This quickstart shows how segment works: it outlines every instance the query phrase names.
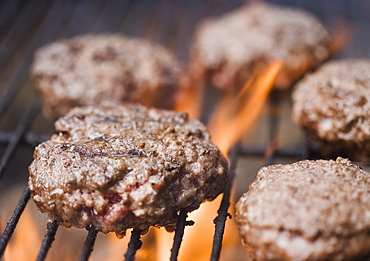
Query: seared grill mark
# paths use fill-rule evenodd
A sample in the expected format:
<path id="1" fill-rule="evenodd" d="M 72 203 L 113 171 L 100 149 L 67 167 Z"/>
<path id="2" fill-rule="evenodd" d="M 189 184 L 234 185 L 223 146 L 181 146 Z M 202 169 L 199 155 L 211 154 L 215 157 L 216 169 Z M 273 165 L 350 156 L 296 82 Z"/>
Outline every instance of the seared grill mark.
<path id="1" fill-rule="evenodd" d="M 212 200 L 222 191 L 227 180 L 227 167 L 221 154 L 211 140 L 205 126 L 198 121 L 187 119 L 186 114 L 130 105 L 120 105 L 108 103 L 100 107 L 75 108 L 67 115 L 56 122 L 57 130 L 68 130 L 68 134 L 59 133 L 36 148 L 35 159 L 30 168 L 30 184 L 34 199 L 38 207 L 55 219 L 61 221 L 61 225 L 78 227 L 82 228 L 92 224 L 100 231 L 106 233 L 112 231 L 122 235 L 127 228 L 136 228 L 145 229 L 151 226 L 164 226 L 172 230 L 177 220 L 177 213 L 181 208 L 191 211 L 197 208 L 205 200 Z"/>
<path id="2" fill-rule="evenodd" d="M 99 150 L 90 150 L 75 146 L 71 146 L 71 151 L 74 152 L 78 153 L 84 157 L 107 157 L 122 156 L 139 157 L 148 156 L 143 151 L 131 150 L 110 152 L 110 153 Z M 62 148 L 64 149 L 69 146 L 65 145 L 67 144 L 62 144 Z"/>

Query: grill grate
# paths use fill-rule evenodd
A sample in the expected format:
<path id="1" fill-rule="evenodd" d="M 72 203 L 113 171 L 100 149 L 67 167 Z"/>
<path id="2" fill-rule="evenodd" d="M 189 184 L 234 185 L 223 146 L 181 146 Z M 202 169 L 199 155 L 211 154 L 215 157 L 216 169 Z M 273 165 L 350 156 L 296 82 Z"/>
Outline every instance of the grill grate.
<path id="1" fill-rule="evenodd" d="M 20 217 L 24 210 L 28 201 L 30 198 L 30 191 L 28 187 L 29 186 L 27 186 L 22 194 L 22 195 L 14 211 L 12 216 L 7 224 L 7 226 L 0 241 L 0 252 L 1 256 L 3 254 L 8 243 L 13 233 L 20 218 Z"/>
<path id="2" fill-rule="evenodd" d="M 187 216 L 187 212 L 183 210 L 182 209 L 178 218 L 177 227 L 176 226 L 174 241 L 173 246 L 171 250 L 171 255 L 170 260 L 173 261 L 177 259 L 177 258 L 184 233 L 185 226 L 188 225 L 192 225 L 195 223 L 191 221 L 186 221 Z"/>
<path id="3" fill-rule="evenodd" d="M 106 1 L 102 0 L 92 1 L 83 0 L 75 1 L 70 0 L 48 1 L 2 0 L 0 4 L 0 87 L 1 94 L 0 107 L 0 146 L 2 155 L 0 162 L 0 189 L 11 185 L 8 176 L 20 183 L 26 183 L 26 176 L 17 175 L 16 161 L 28 163 L 32 157 L 32 153 L 28 153 L 28 160 L 17 157 L 16 152 L 32 147 L 49 138 L 50 124 L 40 116 L 40 105 L 29 85 L 27 76 L 35 50 L 42 45 L 60 38 L 74 36 L 78 34 L 92 32 L 123 32 L 130 35 L 141 36 L 152 39 L 174 50 L 179 58 L 186 62 L 193 30 L 198 21 L 205 16 L 220 14 L 241 5 L 245 1 L 239 0 L 228 1 L 214 0 L 180 2 L 160 0 L 149 1 L 145 0 L 115 1 Z M 289 160 L 315 157 L 309 144 L 306 140 L 280 145 L 278 139 L 284 119 L 281 113 L 276 113 L 276 107 L 280 108 L 287 99 L 288 93 L 273 92 L 269 99 L 267 118 L 267 137 L 262 144 L 253 142 L 233 147 L 230 153 L 231 169 L 231 179 L 235 177 L 239 159 L 246 156 L 258 157 L 265 164 L 272 164 L 279 158 Z M 370 22 L 370 4 L 366 2 L 338 0 L 325 0 L 322 5 L 313 1 L 288 0 L 272 1 L 271 2 L 302 7 L 316 14 L 327 24 L 332 25 L 339 18 L 350 23 L 356 29 L 353 36 L 359 36 L 360 41 L 355 40 L 338 55 L 341 57 L 362 57 L 370 55 L 370 34 L 365 25 Z M 210 260 L 215 261 L 220 259 L 225 223 L 230 214 L 228 212 L 232 183 L 230 182 L 224 194 L 217 216 L 214 220 L 215 230 Z M 30 190 L 26 186 L 5 229 L 0 241 L 0 258 L 4 253 L 5 249 L 30 198 Z M 180 211 L 171 251 L 171 261 L 177 260 L 185 228 L 194 223 L 187 220 L 187 212 Z M 45 260 L 54 240 L 59 224 L 56 221 L 49 223 L 36 260 Z M 88 260 L 93 250 L 98 233 L 92 225 L 87 228 L 87 234 L 79 260 Z M 126 260 L 134 260 L 136 252 L 141 246 L 141 230 L 133 230 L 125 256 Z M 27 172 L 20 163 L 21 173 Z"/>
<path id="4" fill-rule="evenodd" d="M 45 260 L 46 256 L 48 252 L 51 247 L 53 241 L 54 241 L 57 230 L 59 226 L 59 222 L 57 221 L 53 221 L 47 224 L 48 228 L 41 245 L 41 248 L 37 257 L 37 261 L 40 261 Z"/>
<path id="5" fill-rule="evenodd" d="M 90 227 L 88 227 L 87 226 L 88 234 L 85 241 L 82 253 L 80 257 L 80 260 L 88 260 L 88 259 L 90 255 L 93 250 L 93 248 L 96 238 L 98 232 L 92 224 Z"/>

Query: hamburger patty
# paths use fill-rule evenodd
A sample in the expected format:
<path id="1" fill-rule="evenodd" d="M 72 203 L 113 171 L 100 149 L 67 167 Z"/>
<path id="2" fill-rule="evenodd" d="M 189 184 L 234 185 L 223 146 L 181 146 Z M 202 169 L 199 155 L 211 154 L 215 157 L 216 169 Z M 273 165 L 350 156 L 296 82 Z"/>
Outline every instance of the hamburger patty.
<path id="1" fill-rule="evenodd" d="M 345 155 L 357 160 L 368 160 L 370 156 L 370 102 L 370 60 L 364 60 L 346 59 L 329 62 L 320 67 L 317 71 L 305 77 L 295 88 L 292 97 L 293 102 L 292 117 L 296 124 L 306 130 L 314 137 L 318 140 L 323 141 L 323 147 L 329 146 L 341 149 Z"/>
<path id="2" fill-rule="evenodd" d="M 163 107 L 168 109 L 174 106 L 174 95 L 184 79 L 184 75 L 182 67 L 171 52 L 163 47 L 140 38 L 131 38 L 116 34 L 100 34 L 96 35 L 85 35 L 58 41 L 40 48 L 36 53 L 32 67 L 31 74 L 35 87 L 42 97 L 44 114 L 49 118 L 66 114 L 72 107 L 97 104 L 104 100 L 137 102 L 147 106 Z"/>
<path id="3" fill-rule="evenodd" d="M 276 80 L 276 87 L 283 88 L 287 87 L 309 69 L 327 59 L 329 55 L 329 45 L 331 41 L 328 31 L 323 26 L 313 15 L 301 10 L 264 3 L 260 2 L 251 2 L 238 9 L 219 17 L 206 19 L 197 28 L 191 54 L 191 64 L 192 74 L 200 74 L 200 77 L 209 77 L 215 86 L 222 88 L 230 88 L 241 87 L 255 70 L 265 70 L 269 63 L 279 60 L 283 62 L 285 66 Z"/>
<path id="4" fill-rule="evenodd" d="M 189 211 L 196 210 L 204 200 L 212 200 L 222 192 L 228 179 L 228 163 L 217 148 L 211 141 L 205 126 L 197 120 L 188 119 L 187 114 L 159 109 L 148 109 L 139 105 L 105 103 L 96 107 L 84 107 L 72 109 L 68 114 L 56 121 L 55 128 L 59 133 L 52 136 L 50 140 L 39 145 L 34 151 L 34 160 L 29 168 L 29 182 L 32 198 L 40 210 L 49 214 L 50 219 L 59 220 L 63 226 L 84 227 L 91 224 L 101 231 L 123 234 L 127 228 L 145 229 L 152 225 L 171 228 L 177 220 L 177 213 L 181 208 Z"/>
<path id="5" fill-rule="evenodd" d="M 254 260 L 352 260 L 370 253 L 370 222 L 369 218 L 370 208 L 370 174 L 346 159 L 339 158 L 335 161 L 333 160 L 301 161 L 293 164 L 281 165 L 274 165 L 261 168 L 249 189 L 239 200 L 236 205 L 236 221 L 239 227 L 243 242 Z"/>

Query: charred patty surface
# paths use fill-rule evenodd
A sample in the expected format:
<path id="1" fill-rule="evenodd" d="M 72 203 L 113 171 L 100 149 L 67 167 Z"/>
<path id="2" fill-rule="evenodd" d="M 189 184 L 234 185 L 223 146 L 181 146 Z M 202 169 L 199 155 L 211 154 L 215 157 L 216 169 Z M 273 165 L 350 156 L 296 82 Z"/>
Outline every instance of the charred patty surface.
<path id="1" fill-rule="evenodd" d="M 49 214 L 50 218 L 58 220 L 65 226 L 83 227 L 92 224 L 99 230 L 106 232 L 114 231 L 121 234 L 129 227 L 144 229 L 154 225 L 171 227 L 176 221 L 176 214 L 182 208 L 191 211 L 198 208 L 203 201 L 213 199 L 222 192 L 228 177 L 227 161 L 212 142 L 205 126 L 200 121 L 187 119 L 187 114 L 158 109 L 148 109 L 139 105 L 105 103 L 97 107 L 87 107 L 75 108 L 55 123 L 55 127 L 59 134 L 53 135 L 51 139 L 39 145 L 34 151 L 34 160 L 29 168 L 30 175 L 29 182 L 32 198 L 40 210 Z"/>
<path id="2" fill-rule="evenodd" d="M 370 157 L 370 102 L 370 60 L 343 59 L 329 62 L 320 67 L 317 71 L 305 77 L 295 88 L 292 97 L 293 102 L 292 113 L 292 117 L 295 123 L 304 129 L 318 140 L 323 141 L 323 146 L 327 146 L 336 147 L 344 151 L 345 155 L 357 160 L 363 160 L 368 161 Z"/>
<path id="3" fill-rule="evenodd" d="M 264 70 L 273 61 L 282 61 L 285 65 L 276 82 L 276 87 L 283 88 L 287 87 L 309 69 L 328 58 L 330 52 L 329 47 L 331 40 L 328 32 L 314 16 L 302 10 L 278 6 L 260 1 L 253 1 L 238 9 L 219 17 L 206 19 L 197 27 L 194 42 L 191 53 L 191 69 L 194 74 L 201 74 L 196 77 L 209 77 L 213 84 L 221 88 L 230 88 L 241 87 L 255 70 Z"/>
<path id="4" fill-rule="evenodd" d="M 174 95 L 184 79 L 184 74 L 182 66 L 170 51 L 159 45 L 140 38 L 132 38 L 117 34 L 98 34 L 96 35 L 84 35 L 58 41 L 42 47 L 36 53 L 32 67 L 31 73 L 35 87 L 42 97 L 44 114 L 49 117 L 54 117 L 64 115 L 72 108 L 76 106 L 95 105 L 105 100 L 138 102 L 146 106 L 152 106 L 170 109 L 174 104 Z"/>
<path id="5" fill-rule="evenodd" d="M 243 242 L 254 260 L 354 260 L 370 252 L 370 192 L 370 174 L 346 159 L 339 158 L 335 161 L 333 160 L 301 161 L 293 164 L 281 165 L 274 165 L 261 168 L 249 189 L 239 200 L 236 205 L 236 221 L 239 227 Z"/>

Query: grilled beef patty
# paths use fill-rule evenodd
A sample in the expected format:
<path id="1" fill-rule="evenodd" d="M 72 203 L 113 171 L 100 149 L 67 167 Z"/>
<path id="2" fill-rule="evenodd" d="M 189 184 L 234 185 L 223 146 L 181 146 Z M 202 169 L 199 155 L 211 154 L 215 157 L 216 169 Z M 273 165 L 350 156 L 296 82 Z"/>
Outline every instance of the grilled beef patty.
<path id="1" fill-rule="evenodd" d="M 66 114 L 72 108 L 76 106 L 93 105 L 97 104 L 103 100 L 137 102 L 147 106 L 152 106 L 170 109 L 174 104 L 174 96 L 182 82 L 185 78 L 182 67 L 171 52 L 163 47 L 140 38 L 131 38 L 117 34 L 80 35 L 71 39 L 61 40 L 40 48 L 36 53 L 31 73 L 35 87 L 42 97 L 44 114 L 48 117 L 54 117 Z"/>
<path id="2" fill-rule="evenodd" d="M 368 161 L 370 157 L 370 102 L 370 60 L 343 59 L 326 63 L 315 72 L 307 76 L 296 86 L 292 96 L 293 104 L 292 113 L 292 117 L 295 123 L 304 129 L 317 140 L 320 140 L 324 149 L 331 147 L 342 152 L 346 156 L 356 160 Z"/>
<path id="3" fill-rule="evenodd" d="M 287 87 L 309 69 L 328 58 L 329 52 L 330 37 L 328 32 L 314 16 L 302 10 L 284 7 L 261 2 L 253 1 L 238 9 L 219 17 L 206 19 L 197 27 L 194 42 L 191 53 L 191 66 L 192 74 L 202 78 L 209 78 L 215 86 L 222 88 L 230 88 L 241 87 L 255 70 L 264 70 L 272 61 L 281 60 L 285 66 L 278 77 L 275 86 L 282 89 Z"/>
<path id="4" fill-rule="evenodd" d="M 301 161 L 293 164 L 281 165 L 274 165 L 261 168 L 249 189 L 239 200 L 236 205 L 236 220 L 244 243 L 253 260 L 352 260 L 370 253 L 370 222 L 369 218 L 370 208 L 370 174 L 346 159 L 340 158 L 333 160 Z"/>
<path id="5" fill-rule="evenodd" d="M 165 226 L 170 229 L 177 220 L 177 213 L 181 208 L 189 211 L 196 210 L 204 200 L 213 200 L 218 194 L 222 193 L 228 178 L 228 163 L 217 148 L 211 141 L 205 126 L 197 120 L 188 119 L 187 114 L 159 109 L 148 109 L 140 105 L 105 103 L 96 107 L 84 107 L 72 109 L 68 114 L 56 121 L 55 128 L 59 133 L 52 136 L 50 140 L 39 145 L 34 151 L 34 160 L 29 168 L 29 185 L 33 200 L 41 211 L 49 214 L 50 219 L 59 220 L 63 226 L 84 227 L 91 224 L 101 231 L 123 234 L 127 228 L 145 229 L 151 226 Z"/>

